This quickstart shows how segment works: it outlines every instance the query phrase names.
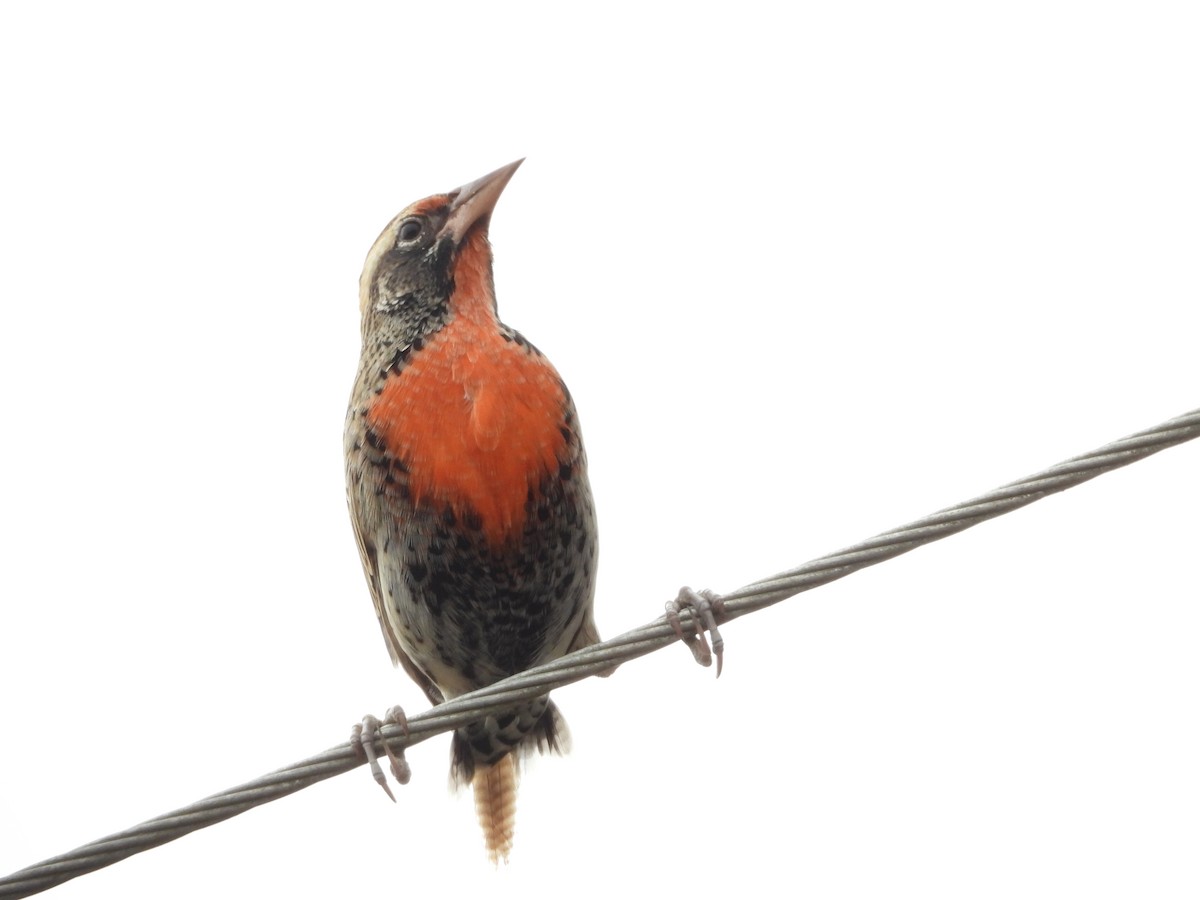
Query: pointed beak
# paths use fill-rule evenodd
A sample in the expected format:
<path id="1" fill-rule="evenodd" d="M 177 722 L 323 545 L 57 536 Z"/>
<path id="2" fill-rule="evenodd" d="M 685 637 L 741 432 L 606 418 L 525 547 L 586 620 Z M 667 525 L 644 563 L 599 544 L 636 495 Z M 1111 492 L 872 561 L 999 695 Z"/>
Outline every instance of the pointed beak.
<path id="1" fill-rule="evenodd" d="M 504 188 L 524 159 L 520 159 L 458 189 L 452 193 L 453 199 L 450 206 L 450 214 L 442 230 L 442 234 L 451 236 L 456 242 L 460 242 L 474 225 L 489 216 Z"/>

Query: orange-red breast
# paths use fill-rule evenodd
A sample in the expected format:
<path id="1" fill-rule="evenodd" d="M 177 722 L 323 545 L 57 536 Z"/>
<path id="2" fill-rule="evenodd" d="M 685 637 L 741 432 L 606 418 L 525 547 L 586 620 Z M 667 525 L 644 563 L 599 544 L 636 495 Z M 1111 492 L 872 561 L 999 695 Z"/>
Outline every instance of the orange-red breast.
<path id="1" fill-rule="evenodd" d="M 572 399 L 555 369 L 533 345 L 498 319 L 488 232 L 491 211 L 520 160 L 456 190 L 415 202 L 390 222 L 371 248 L 360 280 L 363 352 L 347 416 L 345 442 L 349 509 L 368 583 L 389 652 L 435 704 L 598 641 L 592 605 L 597 557 L 597 530 L 582 441 Z M 452 739 L 452 780 L 472 787 L 491 858 L 506 858 L 512 843 L 518 757 L 534 750 L 565 750 L 567 729 L 549 695 L 457 730 Z"/>

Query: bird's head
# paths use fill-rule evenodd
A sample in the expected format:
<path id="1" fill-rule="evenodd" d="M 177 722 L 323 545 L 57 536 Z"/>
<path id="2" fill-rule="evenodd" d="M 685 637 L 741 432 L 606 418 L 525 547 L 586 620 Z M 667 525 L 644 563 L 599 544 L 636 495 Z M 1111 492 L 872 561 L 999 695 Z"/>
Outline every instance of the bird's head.
<path id="1" fill-rule="evenodd" d="M 423 323 L 442 320 L 454 313 L 496 315 L 491 254 L 487 233 L 490 215 L 502 191 L 523 160 L 519 160 L 448 193 L 431 196 L 408 206 L 388 224 L 369 251 L 360 280 L 360 306 L 366 323 L 367 319 L 393 318 L 418 331 Z"/>

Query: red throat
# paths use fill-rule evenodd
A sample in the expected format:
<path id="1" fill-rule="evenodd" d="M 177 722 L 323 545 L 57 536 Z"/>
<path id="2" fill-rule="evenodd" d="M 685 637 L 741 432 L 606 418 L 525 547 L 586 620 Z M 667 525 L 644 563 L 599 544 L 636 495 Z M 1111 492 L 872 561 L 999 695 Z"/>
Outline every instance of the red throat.
<path id="1" fill-rule="evenodd" d="M 562 432 L 565 398 L 557 373 L 543 357 L 502 335 L 496 318 L 490 266 L 490 251 L 483 229 L 475 229 L 459 251 L 454 273 L 455 291 L 450 301 L 451 321 L 425 343 L 398 374 L 389 377 L 367 416 L 391 453 L 401 458 L 408 469 L 408 488 L 414 503 L 450 507 L 460 518 L 472 514 L 479 518 L 484 535 L 493 546 L 501 545 L 524 527 L 527 495 L 545 475 L 556 472 L 566 442 Z"/>
<path id="2" fill-rule="evenodd" d="M 454 264 L 453 275 L 454 289 L 450 301 L 450 311 L 456 318 L 465 317 L 495 325 L 497 324 L 494 288 L 492 281 L 492 255 L 485 228 L 475 227 L 467 235 L 459 249 Z"/>

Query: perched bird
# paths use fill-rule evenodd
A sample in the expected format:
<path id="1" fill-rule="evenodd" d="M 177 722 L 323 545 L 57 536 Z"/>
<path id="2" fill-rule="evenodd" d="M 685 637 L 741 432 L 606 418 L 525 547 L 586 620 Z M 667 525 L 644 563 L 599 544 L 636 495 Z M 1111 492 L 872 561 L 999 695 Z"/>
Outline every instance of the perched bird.
<path id="1" fill-rule="evenodd" d="M 346 419 L 345 450 L 349 509 L 368 585 L 390 654 L 436 704 L 599 641 L 592 608 L 597 558 L 597 527 L 580 430 L 571 396 L 553 366 L 530 342 L 498 319 L 488 227 L 493 207 L 520 160 L 456 190 L 415 202 L 391 221 L 370 249 L 361 277 L 362 356 Z M 452 737 L 452 782 L 471 785 L 490 858 L 506 860 L 512 845 L 518 758 L 536 750 L 565 750 L 569 732 L 548 695 L 457 730 Z"/>

